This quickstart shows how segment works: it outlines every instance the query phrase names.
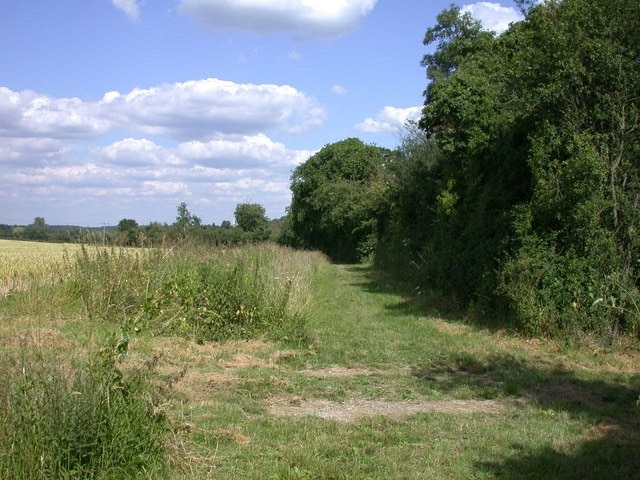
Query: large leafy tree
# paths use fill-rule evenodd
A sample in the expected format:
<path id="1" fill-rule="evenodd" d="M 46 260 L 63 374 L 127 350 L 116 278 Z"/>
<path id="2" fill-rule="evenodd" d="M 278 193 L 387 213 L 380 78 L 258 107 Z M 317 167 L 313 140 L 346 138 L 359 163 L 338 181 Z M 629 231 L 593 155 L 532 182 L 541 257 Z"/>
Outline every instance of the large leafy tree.
<path id="1" fill-rule="evenodd" d="M 435 52 L 422 58 L 430 82 L 425 92 L 425 105 L 420 125 L 437 152 L 429 157 L 409 156 L 400 166 L 392 191 L 393 216 L 406 224 L 412 203 L 423 205 L 419 241 L 409 227 L 398 227 L 398 238 L 410 233 L 409 243 L 424 285 L 468 301 L 480 301 L 487 307 L 507 306 L 523 328 L 534 333 L 553 333 L 574 328 L 616 332 L 618 328 L 636 329 L 640 314 L 637 284 L 640 253 L 640 104 L 640 3 L 635 0 L 548 0 L 542 3 L 521 1 L 526 17 L 499 36 L 483 31 L 478 23 L 453 6 L 438 17 L 438 24 L 427 31 L 424 43 L 437 45 Z"/>
<path id="2" fill-rule="evenodd" d="M 237 226 L 242 230 L 253 235 L 256 240 L 266 240 L 269 235 L 269 220 L 266 215 L 266 210 L 261 204 L 253 203 L 242 203 L 237 205 L 234 212 L 234 216 Z"/>
<path id="3" fill-rule="evenodd" d="M 372 252 L 375 242 L 379 212 L 383 205 L 385 184 L 381 169 L 391 154 L 389 150 L 373 145 L 367 145 L 355 138 L 349 138 L 326 146 L 294 170 L 291 180 L 292 202 L 289 211 L 293 242 L 301 247 L 321 250 L 337 261 L 352 262 Z"/>
<path id="4" fill-rule="evenodd" d="M 615 332 L 621 327 L 631 330 L 638 329 L 638 259 L 640 255 L 640 241 L 636 233 L 640 227 L 639 205 L 640 195 L 640 3 L 633 0 L 566 0 L 561 2 L 548 2 L 529 11 L 528 18 L 514 33 L 524 47 L 514 55 L 513 84 L 518 86 L 523 121 L 529 126 L 528 135 L 530 142 L 528 161 L 531 172 L 532 194 L 530 201 L 516 214 L 517 249 L 504 265 L 503 287 L 521 321 L 531 330 L 544 333 L 562 328 L 584 327 Z"/>

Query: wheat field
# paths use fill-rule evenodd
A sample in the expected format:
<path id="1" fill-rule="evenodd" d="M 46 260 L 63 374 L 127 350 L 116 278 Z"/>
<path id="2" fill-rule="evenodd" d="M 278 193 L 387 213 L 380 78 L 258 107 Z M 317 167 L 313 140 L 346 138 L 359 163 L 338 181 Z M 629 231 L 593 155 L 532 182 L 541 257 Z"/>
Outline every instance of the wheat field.
<path id="1" fill-rule="evenodd" d="M 70 253 L 74 253 L 80 245 L 70 244 L 59 244 L 0 239 L 0 297 L 4 296 L 13 291 L 25 290 L 31 283 L 40 283 L 44 281 L 56 280 L 60 275 L 64 275 L 63 263 Z"/>

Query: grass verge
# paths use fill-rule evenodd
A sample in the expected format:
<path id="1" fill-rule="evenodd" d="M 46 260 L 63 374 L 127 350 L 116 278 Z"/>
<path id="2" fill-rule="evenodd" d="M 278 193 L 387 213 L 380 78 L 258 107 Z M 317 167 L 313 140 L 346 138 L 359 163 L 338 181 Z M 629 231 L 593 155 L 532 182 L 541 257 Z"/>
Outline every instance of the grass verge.
<path id="1" fill-rule="evenodd" d="M 151 358 L 157 359 L 152 380 L 167 423 L 167 477 L 174 479 L 201 478 L 346 479 L 633 478 L 640 469 L 640 416 L 636 404 L 640 387 L 640 357 L 636 349 L 608 349 L 526 339 L 498 329 L 487 330 L 471 324 L 424 313 L 419 305 L 395 294 L 367 266 L 335 266 L 298 252 L 282 255 L 268 249 L 258 252 L 228 251 L 208 263 L 222 266 L 216 274 L 198 271 L 211 253 L 201 252 L 192 257 L 175 254 L 176 265 L 185 262 L 184 271 L 171 268 L 140 269 L 148 281 L 130 287 L 136 295 L 125 297 L 128 274 L 114 274 L 120 267 L 106 269 L 104 287 L 93 291 L 98 305 L 115 305 L 107 315 L 84 318 L 73 327 L 98 330 L 123 318 L 131 326 L 148 320 L 137 333 L 129 329 L 128 351 L 117 367 L 124 374 L 137 371 Z M 155 330 L 151 325 L 189 314 L 196 304 L 169 303 L 145 320 L 137 299 L 175 291 L 162 286 L 194 284 L 183 298 L 197 298 L 210 284 L 242 286 L 268 292 L 275 288 L 273 298 L 282 298 L 279 279 L 294 278 L 287 307 L 301 306 L 305 322 L 305 342 L 290 342 L 274 328 L 252 338 L 237 334 L 214 340 L 196 335 L 192 324 L 186 329 Z M 76 333 L 62 322 L 49 324 L 39 343 L 62 355 L 78 348 Z M 252 305 L 250 292 L 234 296 L 230 314 Z M 4 349 L 16 348 L 15 335 L 3 335 Z M 24 317 L 26 330 L 47 320 Z M 73 384 L 65 366 L 61 375 Z M 247 277 L 239 280 L 235 272 L 247 272 Z M 5 302 L 5 319 L 11 311 Z"/>

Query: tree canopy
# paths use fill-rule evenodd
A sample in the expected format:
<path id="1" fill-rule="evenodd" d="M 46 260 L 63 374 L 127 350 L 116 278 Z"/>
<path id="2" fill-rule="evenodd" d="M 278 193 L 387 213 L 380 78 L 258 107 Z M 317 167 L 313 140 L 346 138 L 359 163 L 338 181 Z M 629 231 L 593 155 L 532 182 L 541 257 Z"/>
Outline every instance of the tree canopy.
<path id="1" fill-rule="evenodd" d="M 539 335 L 578 329 L 614 332 L 621 328 L 638 331 L 640 316 L 638 290 L 640 199 L 640 3 L 634 0 L 553 0 L 535 5 L 521 1 L 527 17 L 497 37 L 481 30 L 480 25 L 454 6 L 439 15 L 437 25 L 427 30 L 425 43 L 436 43 L 436 51 L 422 58 L 430 82 L 425 92 L 425 104 L 420 124 L 427 136 L 422 143 L 430 146 L 417 155 L 402 155 L 391 197 L 393 223 L 378 261 L 383 263 L 403 249 L 416 267 L 422 285 L 479 305 L 495 314 L 501 307 L 526 330 Z M 404 248 L 392 242 L 405 238 Z"/>
<path id="2" fill-rule="evenodd" d="M 372 145 L 367 145 L 355 138 L 350 138 L 326 146 L 295 169 L 291 177 L 292 203 L 289 211 L 291 228 L 295 244 L 301 247 L 321 250 L 337 261 L 351 262 L 371 253 L 375 244 L 378 209 L 384 187 L 381 178 L 382 169 L 391 152 L 386 149 Z"/>
<path id="3" fill-rule="evenodd" d="M 253 234 L 258 239 L 267 239 L 269 235 L 269 219 L 267 218 L 265 209 L 262 205 L 255 203 L 242 203 L 237 205 L 234 214 L 235 219 L 237 226 L 245 232 Z"/>

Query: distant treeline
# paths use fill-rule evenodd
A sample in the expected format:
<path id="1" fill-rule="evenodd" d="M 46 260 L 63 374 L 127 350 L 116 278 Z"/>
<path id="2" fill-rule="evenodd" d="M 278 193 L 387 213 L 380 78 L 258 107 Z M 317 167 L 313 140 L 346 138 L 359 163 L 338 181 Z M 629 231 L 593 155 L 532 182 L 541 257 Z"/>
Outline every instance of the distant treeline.
<path id="1" fill-rule="evenodd" d="M 223 221 L 220 225 L 203 225 L 201 219 L 189 212 L 187 205 L 183 202 L 177 208 L 177 216 L 175 222 L 171 224 L 156 222 L 152 222 L 147 225 L 139 225 L 135 219 L 124 218 L 115 226 L 87 227 L 73 226 L 47 225 L 44 217 L 36 217 L 31 225 L 8 225 L 0 224 L 0 238 L 50 242 L 96 244 L 124 246 L 162 246 L 187 241 L 216 245 L 225 244 L 239 244 L 275 240 L 280 236 L 282 219 L 269 220 L 265 214 L 265 210 L 260 204 L 250 203 L 239 204 L 235 211 L 235 224 L 228 220 Z"/>

